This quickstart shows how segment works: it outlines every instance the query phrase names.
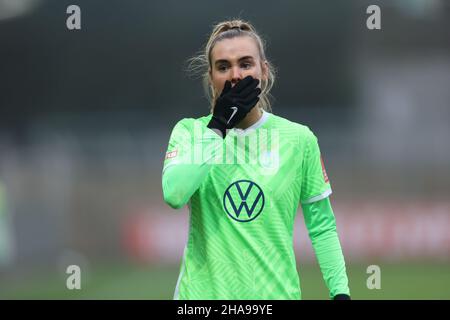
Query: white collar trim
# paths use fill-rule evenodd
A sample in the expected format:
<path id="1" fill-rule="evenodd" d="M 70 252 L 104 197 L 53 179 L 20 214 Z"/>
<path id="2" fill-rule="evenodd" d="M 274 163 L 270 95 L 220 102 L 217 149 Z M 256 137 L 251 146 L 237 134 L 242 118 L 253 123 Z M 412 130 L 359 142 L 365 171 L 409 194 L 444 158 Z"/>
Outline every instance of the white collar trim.
<path id="1" fill-rule="evenodd" d="M 233 128 L 232 131 L 239 135 L 247 134 L 249 132 L 253 130 L 255 130 L 262 126 L 268 120 L 270 113 L 265 111 L 266 110 L 262 110 L 263 113 L 259 120 L 249 127 L 245 129 Z"/>

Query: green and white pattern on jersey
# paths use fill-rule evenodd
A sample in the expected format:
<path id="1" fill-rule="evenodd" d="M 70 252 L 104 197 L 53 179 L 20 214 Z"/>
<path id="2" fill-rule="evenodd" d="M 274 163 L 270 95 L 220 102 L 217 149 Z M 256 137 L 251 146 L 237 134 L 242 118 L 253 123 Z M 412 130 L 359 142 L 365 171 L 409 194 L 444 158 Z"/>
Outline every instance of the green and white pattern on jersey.
<path id="1" fill-rule="evenodd" d="M 188 203 L 190 210 L 190 223 L 188 241 L 185 249 L 175 295 L 179 299 L 302 299 L 293 246 L 294 221 L 299 204 L 317 201 L 327 197 L 331 192 L 330 182 L 324 176 L 317 138 L 308 127 L 265 112 L 262 119 L 255 125 L 245 131 L 231 130 L 224 141 L 206 127 L 211 115 L 197 119 L 184 119 L 178 122 L 172 133 L 167 152 L 172 156 L 166 157 L 163 173 L 173 165 L 192 171 L 192 179 L 201 178 Z M 200 170 L 204 170 L 202 176 L 195 173 Z M 198 155 L 199 145 L 203 151 Z M 169 187 L 163 183 L 163 189 Z"/>

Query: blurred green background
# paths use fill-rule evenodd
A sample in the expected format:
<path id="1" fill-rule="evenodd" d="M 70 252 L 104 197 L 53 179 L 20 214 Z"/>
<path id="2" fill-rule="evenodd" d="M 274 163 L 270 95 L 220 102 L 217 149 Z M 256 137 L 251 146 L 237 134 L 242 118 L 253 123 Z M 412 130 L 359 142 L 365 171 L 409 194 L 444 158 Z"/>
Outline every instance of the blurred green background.
<path id="1" fill-rule="evenodd" d="M 181 118 L 204 116 L 210 111 L 199 80 L 186 72 L 186 61 L 202 48 L 214 23 L 233 17 L 251 21 L 266 40 L 268 57 L 277 69 L 277 79 L 273 90 L 275 114 L 309 126 L 317 136 L 333 189 L 332 202 L 347 264 L 351 291 L 353 299 L 450 299 L 450 130 L 450 2 L 445 0 L 408 0 L 319 2 L 314 0 L 244 2 L 239 0 L 215 1 L 77 0 L 81 13 L 81 30 L 68 31 L 66 9 L 74 1 L 58 0 L 0 0 L 0 299 L 172 299 L 188 227 L 186 207 L 178 212 L 164 204 L 161 191 L 162 164 L 172 128 Z M 295 244 L 304 299 L 328 299 L 328 294 L 304 230 L 299 227 Z M 81 266 L 82 290 L 67 290 L 65 267 L 73 264 Z M 381 9 L 381 30 L 368 30 L 366 8 L 377 3 Z M 368 265 L 378 265 L 381 269 L 381 290 L 367 290 Z"/>

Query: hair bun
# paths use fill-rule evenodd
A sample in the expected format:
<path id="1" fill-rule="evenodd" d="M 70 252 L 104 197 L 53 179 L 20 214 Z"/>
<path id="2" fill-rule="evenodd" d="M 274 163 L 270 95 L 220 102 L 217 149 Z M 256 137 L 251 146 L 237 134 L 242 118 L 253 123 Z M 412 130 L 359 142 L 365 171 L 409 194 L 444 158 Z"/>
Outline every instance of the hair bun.
<path id="1" fill-rule="evenodd" d="M 227 21 L 220 24 L 216 26 L 216 30 L 220 33 L 235 29 L 237 30 L 246 31 L 254 31 L 253 27 L 244 21 L 240 20 L 233 20 L 231 21 Z"/>

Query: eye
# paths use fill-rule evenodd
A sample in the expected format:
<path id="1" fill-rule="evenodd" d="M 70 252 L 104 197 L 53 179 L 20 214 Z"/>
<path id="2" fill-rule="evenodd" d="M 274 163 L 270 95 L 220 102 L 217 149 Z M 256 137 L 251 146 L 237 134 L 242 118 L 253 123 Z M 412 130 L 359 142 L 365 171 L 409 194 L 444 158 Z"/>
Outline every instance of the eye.
<path id="1" fill-rule="evenodd" d="M 228 66 L 226 65 L 219 65 L 217 68 L 218 71 L 221 72 L 225 72 L 227 70 Z"/>
<path id="2" fill-rule="evenodd" d="M 251 68 L 252 64 L 248 62 L 244 62 L 241 64 L 241 68 L 246 69 L 247 69 Z"/>

